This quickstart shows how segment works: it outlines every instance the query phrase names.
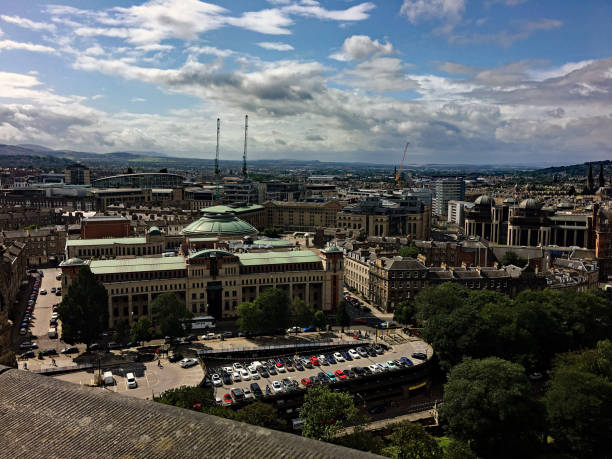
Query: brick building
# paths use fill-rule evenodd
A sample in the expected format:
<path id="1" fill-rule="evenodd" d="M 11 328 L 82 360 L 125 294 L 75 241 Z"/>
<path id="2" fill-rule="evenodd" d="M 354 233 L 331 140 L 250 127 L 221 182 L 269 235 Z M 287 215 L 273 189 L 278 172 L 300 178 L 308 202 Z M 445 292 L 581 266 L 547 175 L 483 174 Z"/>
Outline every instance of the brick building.
<path id="1" fill-rule="evenodd" d="M 122 216 L 109 216 L 104 215 L 100 216 L 96 216 L 83 218 L 81 222 L 81 239 L 93 239 L 109 237 L 119 238 L 128 237 L 132 234 L 130 223 L 130 219 Z"/>

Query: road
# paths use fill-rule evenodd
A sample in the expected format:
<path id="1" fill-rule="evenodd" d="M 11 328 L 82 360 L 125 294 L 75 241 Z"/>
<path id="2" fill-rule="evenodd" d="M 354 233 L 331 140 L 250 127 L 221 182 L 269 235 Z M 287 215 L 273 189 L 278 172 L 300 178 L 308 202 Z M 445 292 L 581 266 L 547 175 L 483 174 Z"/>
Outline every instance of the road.
<path id="1" fill-rule="evenodd" d="M 263 392 L 268 384 L 272 387 L 272 381 L 280 381 L 285 378 L 295 379 L 299 383 L 302 378 L 313 376 L 321 372 L 334 372 L 339 369 L 343 370 L 357 366 L 368 366 L 374 363 L 399 359 L 405 356 L 412 360 L 415 365 L 421 364 L 422 361 L 412 358 L 411 354 L 415 352 L 425 352 L 429 359 L 433 353 L 432 348 L 422 340 L 418 339 L 412 339 L 408 340 L 404 336 L 405 342 L 401 344 L 394 344 L 391 349 L 376 357 L 367 357 L 347 362 L 340 362 L 333 365 L 327 365 L 299 371 L 280 373 L 269 378 L 264 379 L 235 382 L 230 385 L 225 385 L 215 388 L 215 396 L 220 397 L 229 392 L 231 388 L 249 388 L 250 384 L 254 382 L 258 383 Z M 246 363 L 250 365 L 251 361 L 245 362 L 240 361 L 244 368 Z M 231 363 L 226 363 L 218 366 L 231 366 Z M 357 342 L 355 347 L 360 346 Z"/>

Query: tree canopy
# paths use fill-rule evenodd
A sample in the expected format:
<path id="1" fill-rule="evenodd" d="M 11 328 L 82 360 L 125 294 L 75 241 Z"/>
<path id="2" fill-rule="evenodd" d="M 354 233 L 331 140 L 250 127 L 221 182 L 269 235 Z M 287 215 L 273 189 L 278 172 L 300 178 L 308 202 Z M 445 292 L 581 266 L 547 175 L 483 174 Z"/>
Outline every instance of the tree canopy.
<path id="1" fill-rule="evenodd" d="M 343 299 L 339 304 L 336 313 L 337 322 L 341 326 L 343 331 L 345 327 L 349 327 L 351 323 L 351 319 L 347 309 L 347 302 Z"/>
<path id="2" fill-rule="evenodd" d="M 514 265 L 522 268 L 527 264 L 527 260 L 517 255 L 516 252 L 511 251 L 507 251 L 502 258 L 501 264 L 505 266 L 510 265 Z"/>
<path id="3" fill-rule="evenodd" d="M 529 443 L 530 437 L 535 430 L 534 419 L 538 418 L 538 408 L 531 398 L 529 381 L 522 366 L 496 357 L 491 357 L 481 360 L 467 359 L 452 369 L 444 387 L 445 401 L 439 410 L 441 423 L 452 437 L 469 443 L 474 449 L 476 453 L 485 457 L 497 457 L 515 454 Z"/>
<path id="4" fill-rule="evenodd" d="M 399 256 L 409 258 L 416 258 L 419 253 L 419 251 L 417 247 L 407 246 L 401 246 L 398 252 Z"/>
<path id="5" fill-rule="evenodd" d="M 238 308 L 239 317 L 238 324 L 242 331 L 254 333 L 271 333 L 277 330 L 287 328 L 290 323 L 290 316 L 291 302 L 284 290 L 274 288 L 270 288 L 261 293 L 259 297 L 253 302 L 246 302 L 241 304 Z"/>
<path id="6" fill-rule="evenodd" d="M 130 326 L 126 319 L 122 317 L 117 321 L 113 335 L 113 341 L 120 343 L 125 343 L 128 341 L 130 334 Z"/>
<path id="7" fill-rule="evenodd" d="M 612 433 L 612 341 L 606 340 L 598 343 L 596 348 L 580 352 L 559 355 L 555 360 L 549 386 L 545 396 L 546 412 L 551 434 L 557 446 L 580 458 L 605 457 L 609 452 Z"/>
<path id="8" fill-rule="evenodd" d="M 408 301 L 403 301 L 396 305 L 394 309 L 394 313 L 393 320 L 401 324 L 412 324 L 415 322 L 416 312 L 416 306 L 414 302 L 406 300 Z"/>
<path id="9" fill-rule="evenodd" d="M 183 320 L 193 317 L 192 312 L 187 309 L 183 300 L 178 296 L 170 291 L 157 296 L 152 302 L 151 307 L 153 319 L 157 331 L 164 336 L 177 337 L 185 335 L 189 328 L 183 326 Z"/>
<path id="10" fill-rule="evenodd" d="M 58 308 L 58 316 L 62 324 L 62 340 L 69 344 L 86 343 L 87 349 L 108 326 L 108 297 L 106 289 L 95 277 L 88 266 L 83 266 L 78 272 Z"/>
<path id="11" fill-rule="evenodd" d="M 291 324 L 295 326 L 304 327 L 308 327 L 314 323 L 314 316 L 315 312 L 314 309 L 303 300 L 299 298 L 295 298 L 291 303 L 290 313 L 291 319 Z"/>
<path id="12" fill-rule="evenodd" d="M 442 449 L 433 436 L 426 432 L 422 425 L 407 421 L 401 423 L 395 427 L 392 433 L 388 438 L 390 442 L 389 446 L 385 447 L 382 452 L 386 456 L 401 459 L 440 459 L 444 458 Z"/>
<path id="13" fill-rule="evenodd" d="M 327 324 L 327 318 L 324 312 L 320 310 L 319 310 L 315 312 L 314 319 L 314 325 L 320 330 L 325 328 Z"/>
<path id="14" fill-rule="evenodd" d="M 151 340 L 153 335 L 152 324 L 150 320 L 146 317 L 141 317 L 140 319 L 132 324 L 130 332 L 131 340 L 143 342 Z"/>
<path id="15" fill-rule="evenodd" d="M 348 393 L 342 392 L 331 392 L 327 386 L 318 386 L 308 390 L 304 397 L 304 402 L 301 409 L 302 418 L 304 423 L 302 433 L 304 436 L 320 440 L 329 441 L 335 438 L 341 430 L 346 427 L 358 424 L 364 420 L 354 405 L 353 401 Z"/>

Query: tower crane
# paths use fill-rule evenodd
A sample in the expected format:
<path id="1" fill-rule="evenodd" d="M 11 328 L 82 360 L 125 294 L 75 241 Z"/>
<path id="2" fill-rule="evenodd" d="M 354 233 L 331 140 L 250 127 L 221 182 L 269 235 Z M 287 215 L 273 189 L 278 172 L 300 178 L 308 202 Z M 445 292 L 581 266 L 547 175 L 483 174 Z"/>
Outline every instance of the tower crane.
<path id="1" fill-rule="evenodd" d="M 410 143 L 411 142 L 407 142 L 404 149 L 402 159 L 398 169 L 395 174 L 395 179 L 397 188 L 400 189 L 401 187 L 401 176 L 402 170 L 406 156 L 407 150 Z"/>
<path id="2" fill-rule="evenodd" d="M 244 141 L 243 163 L 242 168 L 242 173 L 243 179 L 247 179 L 247 143 L 248 121 L 248 115 L 245 115 Z"/>
<path id="3" fill-rule="evenodd" d="M 214 168 L 215 178 L 216 183 L 215 198 L 215 202 L 219 203 L 219 183 L 220 179 L 219 158 L 219 148 L 220 126 L 220 118 L 217 118 L 216 144 L 216 152 Z"/>

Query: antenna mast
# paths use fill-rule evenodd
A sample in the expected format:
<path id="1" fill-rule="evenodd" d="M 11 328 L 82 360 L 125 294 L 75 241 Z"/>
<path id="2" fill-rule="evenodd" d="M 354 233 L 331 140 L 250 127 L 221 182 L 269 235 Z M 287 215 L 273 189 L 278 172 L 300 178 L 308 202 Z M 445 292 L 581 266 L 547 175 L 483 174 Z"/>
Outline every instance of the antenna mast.
<path id="1" fill-rule="evenodd" d="M 242 170 L 243 179 L 247 179 L 247 144 L 248 122 L 248 115 L 245 115 L 244 141 L 243 163 Z"/>
<path id="2" fill-rule="evenodd" d="M 219 148 L 220 126 L 220 118 L 217 118 L 216 144 L 216 152 L 214 169 L 216 185 L 215 197 L 215 201 L 219 203 L 219 181 L 220 177 L 219 160 Z"/>

